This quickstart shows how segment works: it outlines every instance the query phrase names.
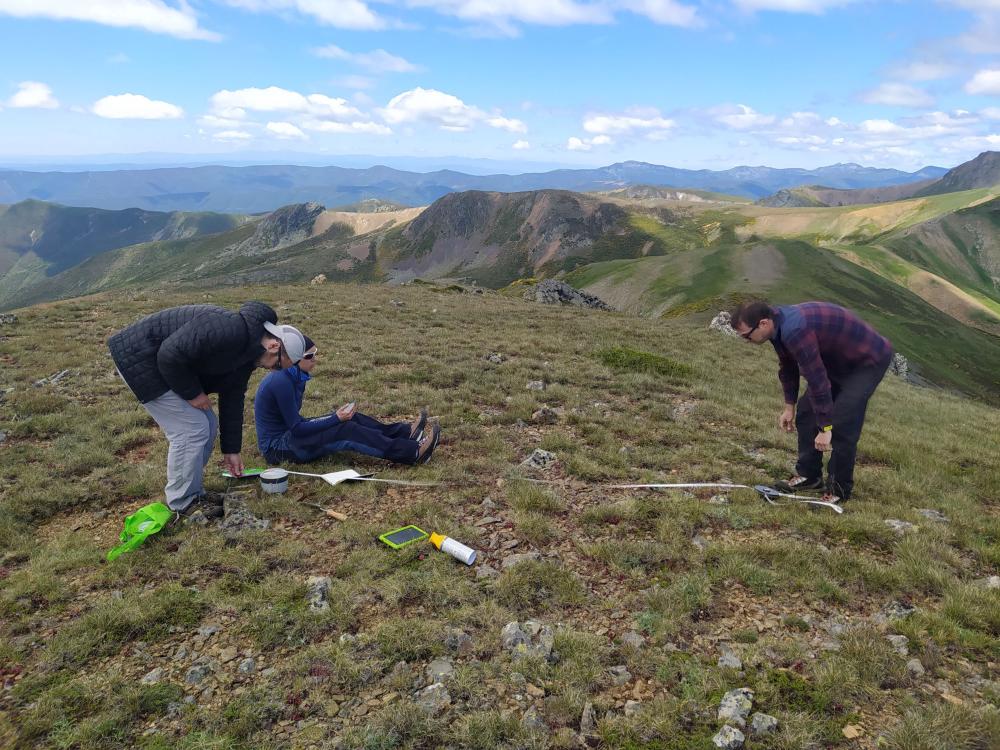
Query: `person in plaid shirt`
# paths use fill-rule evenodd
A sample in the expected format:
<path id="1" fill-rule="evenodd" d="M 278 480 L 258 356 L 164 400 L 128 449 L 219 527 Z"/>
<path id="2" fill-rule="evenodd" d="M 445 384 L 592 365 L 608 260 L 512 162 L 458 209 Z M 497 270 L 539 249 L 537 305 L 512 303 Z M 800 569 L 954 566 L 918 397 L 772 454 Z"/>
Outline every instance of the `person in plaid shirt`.
<path id="1" fill-rule="evenodd" d="M 787 492 L 825 488 L 824 501 L 844 502 L 851 496 L 857 444 L 862 431 L 868 402 L 892 361 L 893 349 L 890 342 L 849 310 L 831 303 L 815 302 L 773 307 L 762 300 L 741 305 L 731 313 L 731 325 L 746 341 L 758 344 L 770 341 L 779 359 L 779 379 L 783 389 L 785 405 L 779 417 L 779 428 L 789 432 L 796 428 L 798 435 L 797 475 L 775 486 Z M 823 484 L 823 453 L 833 449 L 827 468 L 827 483 Z M 799 398 L 799 377 L 805 377 L 808 387 L 805 395 Z"/>

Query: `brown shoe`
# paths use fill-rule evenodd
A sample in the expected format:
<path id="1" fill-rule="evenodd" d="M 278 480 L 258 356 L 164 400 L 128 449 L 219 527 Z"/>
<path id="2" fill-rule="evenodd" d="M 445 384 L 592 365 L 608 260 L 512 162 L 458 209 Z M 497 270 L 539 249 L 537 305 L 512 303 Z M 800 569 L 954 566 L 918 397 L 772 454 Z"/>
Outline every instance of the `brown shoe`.
<path id="1" fill-rule="evenodd" d="M 423 431 L 426 425 L 428 417 L 428 411 L 426 407 L 421 409 L 418 419 L 411 425 L 410 439 L 421 440 Z"/>
<path id="2" fill-rule="evenodd" d="M 440 439 L 441 428 L 439 423 L 434 422 L 431 429 L 431 434 L 427 436 L 421 441 L 416 463 L 421 464 L 427 463 L 430 459 Z"/>

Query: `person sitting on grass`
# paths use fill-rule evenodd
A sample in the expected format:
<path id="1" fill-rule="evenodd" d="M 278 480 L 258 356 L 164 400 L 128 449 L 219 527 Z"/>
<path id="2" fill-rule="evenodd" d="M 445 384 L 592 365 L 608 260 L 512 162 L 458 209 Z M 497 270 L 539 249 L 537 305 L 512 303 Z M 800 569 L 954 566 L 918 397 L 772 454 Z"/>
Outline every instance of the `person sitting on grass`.
<path id="1" fill-rule="evenodd" d="M 294 365 L 285 370 L 268 374 L 257 389 L 254 404 L 255 419 L 259 451 L 270 465 L 288 462 L 307 463 L 340 451 L 351 451 L 404 464 L 427 463 L 440 440 L 440 426 L 436 421 L 428 434 L 424 434 L 428 413 L 424 408 L 414 421 L 386 424 L 356 411 L 354 403 L 348 404 L 325 416 L 305 419 L 300 413 L 306 386 L 315 367 L 318 350 L 310 338 L 305 337 L 305 353 Z"/>

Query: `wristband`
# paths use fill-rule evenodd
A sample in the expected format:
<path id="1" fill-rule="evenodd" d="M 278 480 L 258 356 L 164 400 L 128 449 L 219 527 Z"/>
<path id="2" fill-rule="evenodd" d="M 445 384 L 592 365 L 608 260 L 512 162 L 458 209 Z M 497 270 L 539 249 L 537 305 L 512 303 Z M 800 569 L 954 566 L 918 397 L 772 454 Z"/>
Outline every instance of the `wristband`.
<path id="1" fill-rule="evenodd" d="M 832 432 L 833 427 L 832 425 L 828 425 L 822 428 L 822 432 Z"/>

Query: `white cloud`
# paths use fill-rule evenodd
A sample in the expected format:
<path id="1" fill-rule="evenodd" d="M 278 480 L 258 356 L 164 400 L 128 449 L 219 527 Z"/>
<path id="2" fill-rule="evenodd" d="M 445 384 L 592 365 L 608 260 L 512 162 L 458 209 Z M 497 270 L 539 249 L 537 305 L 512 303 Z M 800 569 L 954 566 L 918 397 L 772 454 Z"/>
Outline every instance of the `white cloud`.
<path id="1" fill-rule="evenodd" d="M 211 112 L 198 121 L 206 127 L 239 127 L 256 125 L 247 121 L 248 113 L 280 113 L 284 119 L 270 122 L 264 127 L 278 137 L 299 138 L 306 137 L 305 131 L 336 133 L 366 133 L 383 135 L 391 133 L 390 129 L 381 123 L 373 122 L 370 115 L 363 112 L 343 98 L 333 97 L 318 93 L 306 95 L 290 90 L 272 86 L 267 88 L 249 88 L 231 91 L 227 90 L 218 91 L 210 98 Z"/>
<path id="2" fill-rule="evenodd" d="M 100 117 L 112 119 L 142 119 L 147 120 L 170 119 L 177 119 L 183 117 L 183 110 L 179 107 L 164 101 L 152 100 L 142 95 L 127 93 L 126 94 L 107 96 L 96 101 L 92 107 L 92 112 Z"/>
<path id="3" fill-rule="evenodd" d="M 311 94 L 306 97 L 308 112 L 321 118 L 345 121 L 363 117 L 362 113 L 355 107 L 351 105 L 343 98 L 335 98 L 320 94 Z"/>
<path id="4" fill-rule="evenodd" d="M 245 110 L 262 111 L 305 111 L 308 107 L 308 100 L 300 93 L 273 86 L 266 88 L 247 88 L 233 91 L 222 90 L 214 94 L 210 99 L 213 110 L 222 116 L 228 116 L 238 119 L 245 115 Z"/>
<path id="5" fill-rule="evenodd" d="M 311 17 L 323 24 L 338 28 L 360 30 L 375 30 L 385 28 L 388 23 L 373 11 L 361 0 L 222 0 L 225 4 L 253 12 L 294 12 Z"/>
<path id="6" fill-rule="evenodd" d="M 776 117 L 759 113 L 747 105 L 739 104 L 737 105 L 725 105 L 715 108 L 712 113 L 717 121 L 733 129 L 741 130 L 755 128 L 772 124 L 776 121 Z"/>
<path id="7" fill-rule="evenodd" d="M 487 118 L 486 122 L 492 127 L 499 129 L 505 130 L 512 133 L 527 133 L 527 127 L 524 122 L 517 119 L 497 116 Z"/>
<path id="8" fill-rule="evenodd" d="M 888 120 L 882 119 L 870 119 L 862 122 L 860 126 L 862 131 L 872 134 L 880 134 L 878 135 L 901 133 L 903 129 L 898 125 Z"/>
<path id="9" fill-rule="evenodd" d="M 623 4 L 626 9 L 634 13 L 642 15 L 659 24 L 686 27 L 693 27 L 701 24 L 695 7 L 682 4 L 673 0 L 626 0 Z"/>
<path id="10" fill-rule="evenodd" d="M 293 124 L 288 122 L 269 122 L 265 125 L 267 131 L 281 139 L 305 139 L 308 137 L 300 128 Z"/>
<path id="11" fill-rule="evenodd" d="M 805 136 L 784 136 L 776 137 L 775 141 L 782 144 L 787 145 L 803 144 L 810 145 L 821 145 L 826 143 L 826 139 L 815 135 L 809 135 Z"/>
<path id="12" fill-rule="evenodd" d="M 566 146 L 567 150 L 574 151 L 590 151 L 594 146 L 611 145 L 613 142 L 612 138 L 607 135 L 602 134 L 591 138 L 581 138 L 574 136 L 568 138 Z"/>
<path id="13" fill-rule="evenodd" d="M 629 136 L 663 134 L 675 127 L 676 123 L 672 120 L 663 118 L 657 110 L 631 110 L 621 114 L 591 114 L 584 118 L 583 125 L 584 130 L 591 134 Z"/>
<path id="14" fill-rule="evenodd" d="M 7 105 L 13 108 L 31 108 L 54 109 L 59 107 L 59 102 L 53 97 L 51 88 L 44 83 L 32 81 L 25 81 L 18 84 L 18 91 L 8 100 Z"/>
<path id="15" fill-rule="evenodd" d="M 408 7 L 429 8 L 439 13 L 456 17 L 466 21 L 486 23 L 502 29 L 510 29 L 512 24 L 518 22 L 532 24 L 556 26 L 576 24 L 603 24 L 612 22 L 613 14 L 606 5 L 595 3 L 581 3 L 574 0 L 405 0 Z"/>
<path id="16" fill-rule="evenodd" d="M 992 120 L 1000 120 L 1000 107 L 987 107 L 980 111 L 980 115 L 985 119 Z"/>
<path id="17" fill-rule="evenodd" d="M 420 70 L 418 66 L 401 57 L 390 53 L 383 49 L 378 49 L 363 53 L 352 53 L 333 44 L 312 50 L 314 54 L 323 58 L 344 60 L 375 73 L 405 73 L 416 72 Z"/>
<path id="18" fill-rule="evenodd" d="M 247 88 L 233 91 L 222 90 L 214 94 L 210 100 L 213 113 L 219 117 L 239 120 L 246 116 L 246 111 L 263 112 L 290 112 L 307 114 L 322 118 L 330 118 L 342 121 L 363 117 L 362 113 L 342 98 L 335 98 L 320 94 L 304 95 L 298 92 L 273 86 L 266 88 Z"/>
<path id="19" fill-rule="evenodd" d="M 980 69 L 965 85 L 965 91 L 970 94 L 977 95 L 987 95 L 1000 96 L 1000 68 Z"/>
<path id="20" fill-rule="evenodd" d="M 65 21 L 86 21 L 119 28 L 135 28 L 185 39 L 220 40 L 220 35 L 200 27 L 196 15 L 186 0 L 179 0 L 177 8 L 163 0 L 0 0 L 0 14 L 23 18 L 42 18 Z"/>
<path id="21" fill-rule="evenodd" d="M 820 14 L 829 9 L 849 4 L 852 0 L 735 0 L 737 5 L 745 10 L 752 11 L 777 11 L 795 13 Z"/>
<path id="22" fill-rule="evenodd" d="M 339 122 L 334 121 L 309 119 L 302 122 L 302 127 L 307 130 L 318 132 L 335 133 L 365 133 L 377 135 L 388 135 L 392 133 L 391 129 L 379 123 L 368 121 Z"/>
<path id="23" fill-rule="evenodd" d="M 435 125 L 444 130 L 462 132 L 472 129 L 476 124 L 484 123 L 492 127 L 512 132 L 522 133 L 527 131 L 526 125 L 519 120 L 504 117 L 500 114 L 488 114 L 477 107 L 467 104 L 456 96 L 437 90 L 418 87 L 402 93 L 392 98 L 380 112 L 385 121 L 392 124 L 423 122 Z"/>
<path id="24" fill-rule="evenodd" d="M 531 148 L 530 144 L 527 140 L 518 140 L 513 144 L 511 148 L 515 150 L 527 150 Z"/>
<path id="25" fill-rule="evenodd" d="M 934 98 L 924 90 L 908 84 L 893 82 L 886 82 L 873 89 L 863 93 L 862 100 L 868 103 L 902 107 L 924 108 L 933 106 Z"/>
<path id="26" fill-rule="evenodd" d="M 203 116 L 198 119 L 198 124 L 203 127 L 213 129 L 217 128 L 222 129 L 232 129 L 242 127 L 246 124 L 240 119 L 236 119 L 220 117 L 209 114 Z"/>
<path id="27" fill-rule="evenodd" d="M 223 141 L 243 141 L 251 139 L 253 137 L 249 132 L 237 130 L 226 130 L 213 134 L 213 139 Z"/>
<path id="28" fill-rule="evenodd" d="M 939 80 L 951 77 L 957 73 L 957 67 L 948 62 L 924 61 L 919 60 L 894 66 L 891 71 L 892 77 L 912 81 L 926 81 Z"/>

